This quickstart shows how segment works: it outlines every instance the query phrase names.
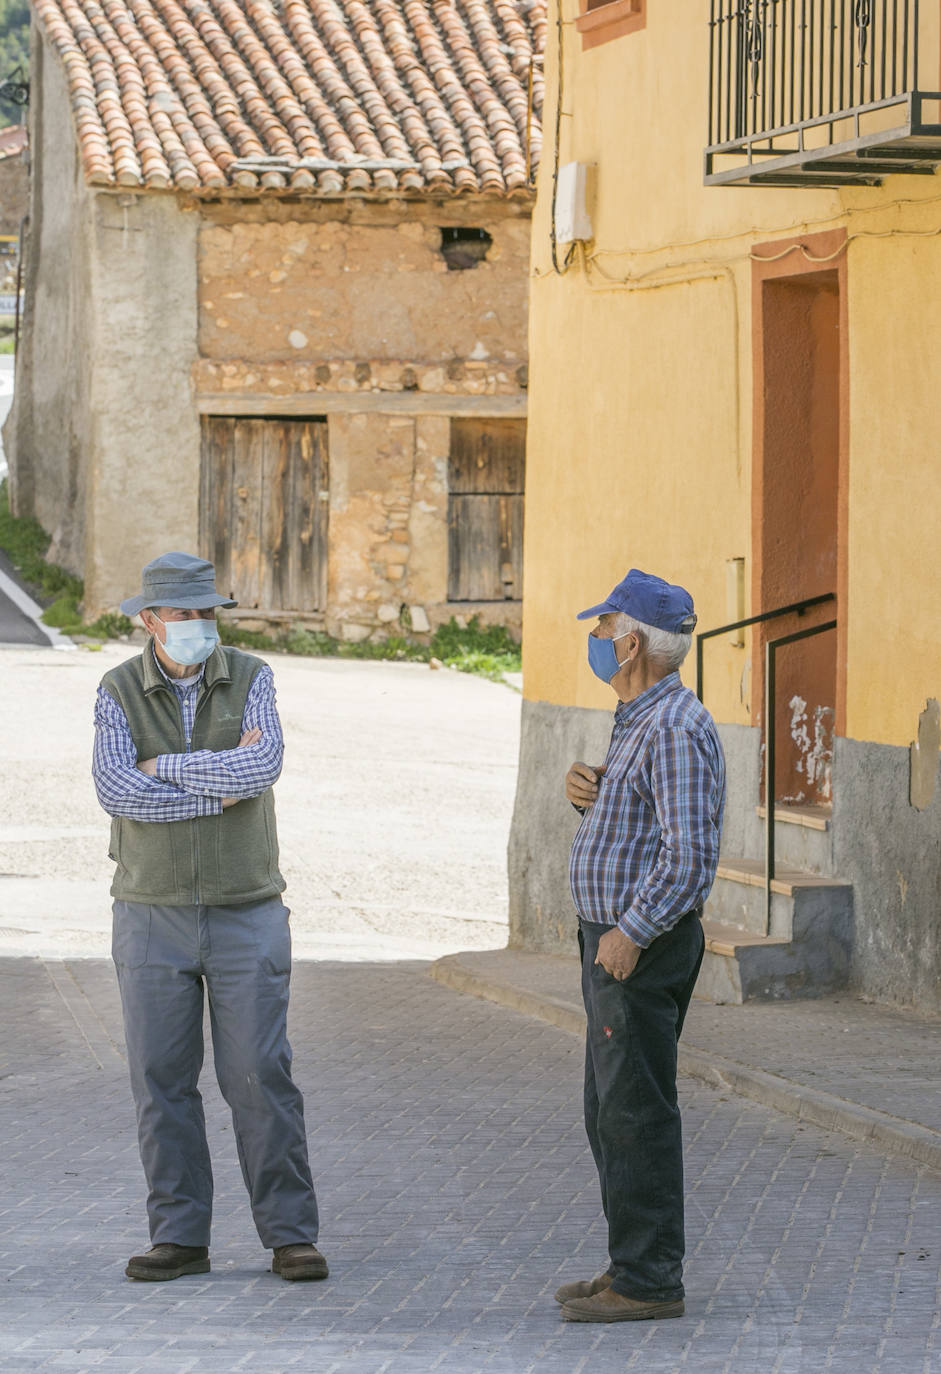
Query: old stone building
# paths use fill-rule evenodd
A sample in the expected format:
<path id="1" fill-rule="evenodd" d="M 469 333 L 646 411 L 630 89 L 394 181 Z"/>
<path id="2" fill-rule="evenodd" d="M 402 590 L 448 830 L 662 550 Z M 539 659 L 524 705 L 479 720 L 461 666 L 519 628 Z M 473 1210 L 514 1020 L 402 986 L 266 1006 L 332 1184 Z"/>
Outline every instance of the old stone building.
<path id="1" fill-rule="evenodd" d="M 222 583 L 259 623 L 301 622 L 357 640 L 408 624 L 419 634 L 456 612 L 519 626 L 526 406 L 529 225 L 538 152 L 545 6 L 497 0 L 369 0 L 215 0 L 199 6 L 166 0 L 38 0 L 32 71 L 33 206 L 26 258 L 27 302 L 13 416 L 6 429 L 15 509 L 35 516 L 54 534 L 53 556 L 85 577 L 88 612 L 110 608 L 134 584 L 141 562 L 166 547 L 199 548 L 216 561 Z"/>

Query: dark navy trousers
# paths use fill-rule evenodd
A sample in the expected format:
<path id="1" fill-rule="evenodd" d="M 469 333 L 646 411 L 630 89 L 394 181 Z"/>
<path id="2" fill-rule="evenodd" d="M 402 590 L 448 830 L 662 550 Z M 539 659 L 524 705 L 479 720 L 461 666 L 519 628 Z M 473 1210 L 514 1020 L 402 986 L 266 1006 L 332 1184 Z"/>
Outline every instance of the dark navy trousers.
<path id="1" fill-rule="evenodd" d="M 610 1267 L 613 1290 L 636 1299 L 669 1301 L 683 1298 L 682 1267 L 685 1248 L 682 1137 L 676 1086 L 677 1043 L 704 953 L 704 939 L 698 910 L 687 914 L 643 951 L 629 979 L 617 981 L 595 963 L 599 939 L 612 927 L 580 920 L 579 939 L 582 961 L 582 987 L 587 1017 L 584 1105 L 587 1135 L 599 1174 L 603 1207 L 608 1224 Z"/>

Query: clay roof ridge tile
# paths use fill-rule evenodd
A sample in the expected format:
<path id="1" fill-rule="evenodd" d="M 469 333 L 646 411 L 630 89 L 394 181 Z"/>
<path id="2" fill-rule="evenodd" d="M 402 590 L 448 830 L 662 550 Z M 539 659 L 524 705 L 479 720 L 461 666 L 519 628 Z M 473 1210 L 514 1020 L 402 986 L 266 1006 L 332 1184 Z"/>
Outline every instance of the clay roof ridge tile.
<path id="1" fill-rule="evenodd" d="M 86 176 L 96 184 L 218 186 L 228 178 L 241 186 L 257 185 L 257 176 L 231 170 L 237 158 L 272 153 L 290 160 L 326 154 L 342 162 L 358 155 L 415 159 L 415 171 L 353 169 L 314 177 L 298 168 L 289 185 L 334 196 L 343 190 L 412 191 L 500 194 L 529 189 L 524 150 L 531 72 L 535 113 L 529 132 L 534 162 L 541 144 L 538 115 L 543 89 L 542 71 L 529 60 L 545 40 L 547 13 L 543 0 L 533 0 L 524 19 L 509 0 L 285 0 L 277 8 L 267 0 L 56 0 L 34 0 L 35 10 L 64 66 Z M 284 189 L 290 179 L 278 171 L 262 175 L 262 188 Z M 469 162 L 445 173 L 444 162 Z"/>
<path id="2" fill-rule="evenodd" d="M 485 112 L 469 99 L 465 83 L 452 64 L 444 39 L 430 23 L 426 22 L 422 27 L 423 35 L 422 52 L 429 69 L 436 78 L 442 95 L 446 97 L 460 123 L 463 136 L 473 159 L 482 173 L 487 172 L 492 164 L 492 153 L 487 135 Z M 403 9 L 417 29 L 420 19 L 426 19 L 425 5 L 426 0 L 404 0 Z M 455 38 L 460 36 L 455 29 L 456 15 L 452 4 L 440 5 L 437 17 L 444 28 L 455 32 Z M 489 86 L 481 64 L 475 58 L 466 64 L 475 77 Z M 494 101 L 488 90 L 488 104 Z"/>
<path id="3" fill-rule="evenodd" d="M 401 54 L 393 72 L 393 78 L 404 102 L 416 108 L 430 131 L 436 130 L 447 142 L 443 150 L 452 156 L 462 154 L 463 150 L 460 132 L 422 63 L 419 47 L 412 35 L 408 33 L 398 0 L 374 0 L 374 7 L 389 48 Z M 414 96 L 409 94 L 399 77 L 399 70 L 411 80 Z"/>
<path id="4" fill-rule="evenodd" d="M 191 131 L 186 140 L 197 139 L 200 151 L 196 159 L 203 179 L 213 180 L 217 165 L 204 148 L 200 134 L 189 122 L 191 112 L 179 94 L 172 91 L 168 81 L 156 83 L 164 88 L 161 93 L 169 99 L 174 114 L 173 123 L 179 125 L 185 121 Z M 135 57 L 145 64 L 152 63 L 159 66 L 158 60 L 143 34 L 133 37 Z M 190 97 L 197 96 L 197 109 L 193 112 L 201 116 L 204 112 L 198 99 L 198 84 L 184 73 L 181 83 L 185 88 L 188 84 Z M 147 121 L 158 147 L 162 147 L 157 130 L 154 125 L 151 102 L 147 101 L 144 105 Z M 104 0 L 114 14 L 120 12 L 117 0 Z M 145 136 L 144 129 L 140 125 L 135 129 L 138 145 Z M 140 96 L 144 96 L 143 81 L 142 77 Z M 128 36 L 132 37 L 131 30 L 132 26 L 128 25 Z M 186 173 L 186 168 L 182 168 L 181 172 Z"/>
<path id="5" fill-rule="evenodd" d="M 208 97 L 207 114 L 220 127 L 220 132 L 232 148 L 232 157 L 256 155 L 265 151 L 256 133 L 242 113 L 242 106 L 215 55 L 192 25 L 176 0 L 154 0 L 155 5 L 160 8 L 163 22 L 172 25 L 173 37 L 167 34 L 168 41 L 175 44 L 181 62 L 188 59 L 202 88 Z"/>
<path id="6" fill-rule="evenodd" d="M 340 22 L 331 0 L 327 0 L 331 7 L 327 15 L 334 37 L 345 57 L 346 77 L 341 74 L 312 26 L 307 35 L 308 43 L 315 41 L 335 78 L 331 85 L 337 85 L 346 93 L 353 108 L 345 110 L 358 150 L 377 156 L 409 157 L 408 141 L 386 102 L 386 94 L 372 79 L 346 29 Z M 322 15 L 326 7 L 325 0 L 319 0 L 318 15 Z M 290 17 L 296 25 L 300 19 L 295 10 Z"/>
<path id="7" fill-rule="evenodd" d="M 243 99 L 255 101 L 256 117 L 264 120 L 264 132 L 269 144 L 269 151 L 289 156 L 295 146 L 274 108 L 270 108 L 262 92 L 264 88 L 259 73 L 254 70 L 253 61 L 261 66 L 269 83 L 281 94 L 289 92 L 248 23 L 243 10 L 231 0 L 217 0 L 219 19 L 199 0 L 189 0 L 189 7 L 195 13 L 198 32 L 220 61 L 223 68 L 235 88 L 244 92 Z M 266 106 L 266 115 L 261 115 L 261 106 Z M 237 39 L 245 49 L 244 55 Z"/>

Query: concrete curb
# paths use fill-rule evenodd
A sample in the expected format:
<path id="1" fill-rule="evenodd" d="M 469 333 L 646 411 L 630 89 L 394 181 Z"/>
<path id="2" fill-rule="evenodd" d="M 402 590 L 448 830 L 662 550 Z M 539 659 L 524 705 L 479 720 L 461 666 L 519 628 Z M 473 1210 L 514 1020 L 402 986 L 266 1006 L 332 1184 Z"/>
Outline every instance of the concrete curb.
<path id="1" fill-rule="evenodd" d="M 680 1043 L 678 1057 L 679 1071 L 754 1100 L 763 1105 L 826 1130 L 836 1130 L 856 1140 L 869 1143 L 941 1172 L 941 1133 L 757 1069 Z M 487 1000 L 544 1021 L 570 1033 L 583 1035 L 585 1023 L 581 1008 L 563 1000 L 524 989 L 467 968 L 460 954 L 437 959 L 428 972 L 435 980 L 457 992 Z"/>
<path id="2" fill-rule="evenodd" d="M 0 591 L 27 617 L 33 621 L 48 641 L 47 647 L 63 650 L 75 650 L 77 646 L 56 628 L 48 626 L 41 620 L 42 608 L 23 589 L 16 581 L 0 568 Z M 45 646 L 14 643 L 8 647 L 20 649 L 32 647 L 40 648 Z"/>

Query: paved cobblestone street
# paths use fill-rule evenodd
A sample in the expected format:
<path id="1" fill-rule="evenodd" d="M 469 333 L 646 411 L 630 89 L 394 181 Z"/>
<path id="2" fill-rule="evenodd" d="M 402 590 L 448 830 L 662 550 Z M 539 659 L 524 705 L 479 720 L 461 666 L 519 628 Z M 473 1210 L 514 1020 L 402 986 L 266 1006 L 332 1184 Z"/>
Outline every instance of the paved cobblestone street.
<path id="1" fill-rule="evenodd" d="M 290 1285 L 271 1275 L 253 1229 L 237 1168 L 230 1125 L 207 1066 L 204 1081 L 217 1177 L 217 1206 L 211 1274 L 164 1284 L 134 1284 L 122 1275 L 126 1257 L 146 1245 L 143 1194 L 112 971 L 106 960 L 0 962 L 2 1137 L 2 1308 L 0 1369 L 97 1370 L 145 1374 L 302 1368 L 337 1374 L 504 1374 L 679 1370 L 927 1374 L 940 1369 L 941 1176 L 687 1079 L 681 1082 L 686 1124 L 688 1216 L 687 1316 L 667 1323 L 601 1327 L 562 1323 L 551 1295 L 560 1280 L 592 1274 L 606 1258 L 597 1187 L 578 1115 L 582 1047 L 577 1037 L 510 1010 L 457 994 L 431 981 L 423 964 L 298 963 L 295 970 L 292 1033 L 323 1217 L 322 1244 L 333 1271 L 326 1283 Z"/>

